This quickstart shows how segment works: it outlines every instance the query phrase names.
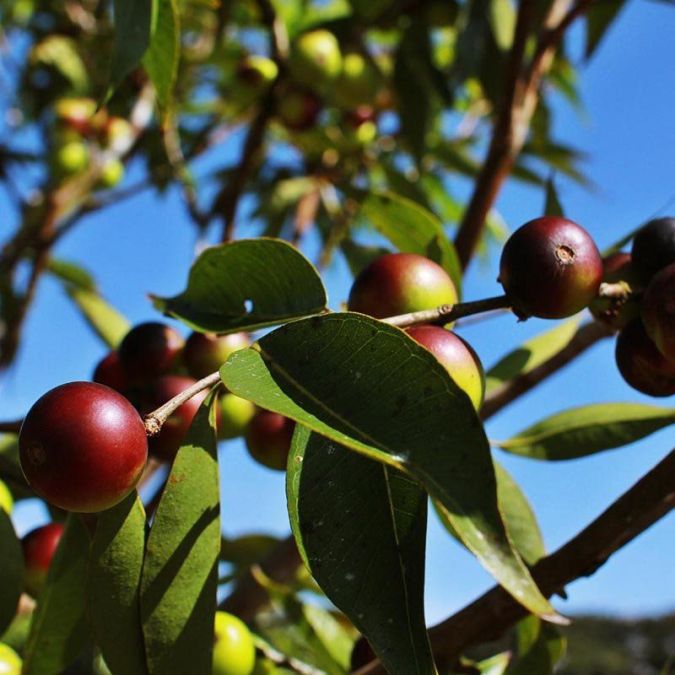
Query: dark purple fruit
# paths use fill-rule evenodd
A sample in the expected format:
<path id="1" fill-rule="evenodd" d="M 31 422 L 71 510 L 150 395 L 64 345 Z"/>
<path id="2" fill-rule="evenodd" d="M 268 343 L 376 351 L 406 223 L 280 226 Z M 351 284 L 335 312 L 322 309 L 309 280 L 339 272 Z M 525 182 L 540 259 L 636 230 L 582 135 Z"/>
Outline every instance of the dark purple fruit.
<path id="1" fill-rule="evenodd" d="M 183 354 L 183 360 L 191 376 L 200 379 L 218 370 L 233 352 L 249 346 L 250 340 L 247 334 L 243 332 L 220 336 L 194 332 L 187 339 Z"/>
<path id="2" fill-rule="evenodd" d="M 645 226 L 640 229 L 633 239 L 632 254 L 633 263 L 645 284 L 649 282 L 654 275 L 665 267 L 675 262 L 675 217 L 664 217 L 649 221 Z"/>
<path id="3" fill-rule="evenodd" d="M 118 351 L 120 361 L 129 379 L 135 382 L 145 382 L 171 371 L 176 364 L 184 346 L 184 341 L 181 335 L 174 329 L 167 325 L 157 322 L 149 322 L 136 325 L 129 331 L 120 344 Z"/>
<path id="4" fill-rule="evenodd" d="M 295 424 L 292 420 L 280 414 L 265 410 L 258 410 L 250 423 L 245 434 L 245 439 L 248 450 L 252 457 L 258 462 L 269 468 L 281 471 L 286 469 L 287 460 L 291 445 Z"/>
<path id="5" fill-rule="evenodd" d="M 571 316 L 586 307 L 596 296 L 603 272 L 602 259 L 592 238 L 581 226 L 565 218 L 546 216 L 528 222 L 515 231 L 505 244 L 501 257 L 499 278 L 516 314 L 521 318 L 532 316 L 543 318 L 557 319 Z"/>
<path id="6" fill-rule="evenodd" d="M 615 355 L 617 366 L 623 378 L 631 387 L 650 396 L 659 397 L 675 395 L 675 363 L 667 360 L 649 338 L 640 319 L 635 319 L 622 330 L 617 338 Z"/>
<path id="7" fill-rule="evenodd" d="M 129 380 L 124 369 L 121 364 L 117 352 L 112 351 L 99 362 L 96 367 L 92 378 L 94 382 L 107 386 L 123 394 L 129 387 Z"/>
<path id="8" fill-rule="evenodd" d="M 644 294 L 642 308 L 642 319 L 646 332 L 663 356 L 675 364 L 675 262 L 660 271 L 653 277 Z"/>

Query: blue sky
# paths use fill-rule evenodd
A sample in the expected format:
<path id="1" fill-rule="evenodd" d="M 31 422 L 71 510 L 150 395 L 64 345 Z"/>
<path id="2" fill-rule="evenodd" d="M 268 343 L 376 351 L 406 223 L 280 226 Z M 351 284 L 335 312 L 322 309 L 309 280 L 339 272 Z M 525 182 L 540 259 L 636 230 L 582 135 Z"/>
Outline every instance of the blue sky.
<path id="1" fill-rule="evenodd" d="M 602 249 L 655 213 L 675 213 L 675 70 L 672 66 L 672 37 L 675 33 L 675 10 L 664 3 L 633 0 L 624 11 L 589 66 L 581 72 L 581 91 L 588 113 L 583 120 L 565 104 L 557 105 L 555 117 L 558 137 L 589 152 L 586 168 L 598 189 L 588 192 L 561 177 L 557 185 L 567 215 L 587 227 Z M 177 194 L 158 199 L 148 193 L 93 216 L 58 245 L 57 256 L 82 261 L 94 272 L 104 295 L 134 322 L 157 318 L 145 293 L 172 294 L 183 288 L 197 241 Z M 553 550 L 577 532 L 675 446 L 675 430 L 671 427 L 641 442 L 586 459 L 563 463 L 539 463 L 499 453 L 499 458 L 520 483 L 536 508 L 548 547 Z M 24 344 L 17 365 L 0 380 L 0 418 L 22 416 L 37 397 L 58 383 L 88 378 L 105 349 L 91 333 L 56 283 L 46 278 L 27 322 Z M 611 559 L 591 579 L 578 581 L 568 588 L 569 600 L 556 603 L 563 613 L 602 611 L 633 616 L 675 609 L 675 517 L 671 514 Z M 573 405 L 604 401 L 636 401 L 667 404 L 638 394 L 622 382 L 613 363 L 613 345 L 609 340 L 497 415 L 487 426 L 490 438 L 506 438 L 536 420 Z M 252 463 L 239 440 L 221 447 L 223 528 L 230 535 L 254 530 L 284 534 L 288 531 L 282 476 Z M 465 604 L 493 583 L 476 562 L 445 535 L 432 515 L 429 536 L 427 596 L 428 619 L 434 623 Z M 510 316 L 467 327 L 464 332 L 488 368 L 505 352 L 553 324 L 538 319 L 519 324 Z M 497 206 L 512 229 L 540 213 L 544 199 L 539 191 L 510 185 L 501 195 Z M 497 294 L 498 250 L 486 264 L 473 263 L 466 282 L 465 297 L 471 299 Z M 325 274 L 333 309 L 347 297 L 350 281 L 344 263 L 337 261 Z M 28 502 L 16 509 L 15 524 L 22 533 L 47 517 Z M 580 43 L 581 32 L 576 30 L 574 44 Z M 308 250 L 311 257 L 315 247 L 310 240 Z M 216 159 L 228 162 L 228 154 Z"/>

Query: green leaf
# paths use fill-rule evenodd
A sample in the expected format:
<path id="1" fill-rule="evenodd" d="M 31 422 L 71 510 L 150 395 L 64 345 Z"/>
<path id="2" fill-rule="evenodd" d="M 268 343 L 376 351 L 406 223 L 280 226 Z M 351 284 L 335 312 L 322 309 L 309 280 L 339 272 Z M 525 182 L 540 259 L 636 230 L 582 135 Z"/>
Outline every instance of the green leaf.
<path id="1" fill-rule="evenodd" d="M 89 617 L 96 643 L 112 672 L 128 675 L 146 675 L 145 654 L 140 616 L 139 589 L 145 544 L 146 517 L 142 504 L 134 490 L 123 502 L 99 515 L 91 549 L 87 587 Z"/>
<path id="2" fill-rule="evenodd" d="M 385 237 L 399 250 L 403 252 L 415 253 L 429 257 L 443 267 L 451 277 L 461 296 L 462 271 L 454 246 L 446 236 L 440 221 L 433 213 L 411 200 L 389 192 L 369 193 L 361 205 L 360 213 Z"/>
<path id="3" fill-rule="evenodd" d="M 315 26 L 326 23 L 349 17 L 352 13 L 352 8 L 348 0 L 324 0 L 323 2 L 315 4 L 311 3 L 306 4 L 302 13 L 301 11 L 301 20 L 297 29 L 299 33 L 305 31 Z"/>
<path id="4" fill-rule="evenodd" d="M 511 0 L 491 0 L 490 5 L 490 23 L 495 40 L 499 48 L 504 51 L 509 50 L 512 45 L 515 31 L 516 19 L 516 13 Z"/>
<path id="5" fill-rule="evenodd" d="M 498 500 L 499 506 L 508 534 L 516 549 L 528 565 L 532 565 L 545 555 L 545 548 L 542 535 L 535 515 L 525 495 L 518 485 L 503 467 L 495 461 L 494 464 L 497 483 Z M 434 503 L 438 515 L 442 523 L 454 538 L 460 538 L 443 510 Z"/>
<path id="6" fill-rule="evenodd" d="M 150 675 L 171 675 L 180 673 L 209 674 L 212 667 L 213 624 L 216 605 L 218 556 L 220 549 L 220 508 L 214 402 L 216 395 L 212 392 L 200 407 L 185 440 L 174 461 L 149 534 L 141 582 L 141 618 Z"/>
<path id="7" fill-rule="evenodd" d="M 24 655 L 23 675 L 58 675 L 77 657 L 89 639 L 85 615 L 85 587 L 83 582 L 86 578 L 90 539 L 86 528 L 78 515 L 70 514 L 65 522 L 65 528 L 49 569 L 46 584 L 39 598 Z"/>
<path id="8" fill-rule="evenodd" d="M 187 290 L 172 298 L 154 298 L 154 304 L 159 310 L 179 319 L 194 329 L 223 333 L 254 329 L 281 323 L 300 317 L 325 311 L 327 300 L 321 278 L 308 260 L 293 247 L 282 240 L 261 238 L 237 241 L 208 249 L 200 255 L 190 271 Z"/>
<path id="9" fill-rule="evenodd" d="M 586 34 L 585 57 L 588 60 L 593 56 L 609 28 L 625 5 L 625 0 L 605 0 L 604 2 L 596 3 L 592 3 L 585 14 L 586 20 Z"/>
<path id="10" fill-rule="evenodd" d="M 68 287 L 67 292 L 82 314 L 84 319 L 99 337 L 111 348 L 116 348 L 119 343 L 129 330 L 130 324 L 126 318 L 114 308 L 97 293 L 80 288 Z"/>
<path id="11" fill-rule="evenodd" d="M 76 263 L 60 259 L 50 258 L 47 267 L 48 271 L 54 276 L 58 278 L 62 281 L 83 290 L 92 292 L 96 291 L 96 281 L 90 272 Z"/>
<path id="12" fill-rule="evenodd" d="M 234 353 L 220 370 L 224 384 L 236 394 L 293 419 L 312 430 L 376 460 L 402 470 L 418 480 L 432 496 L 442 503 L 465 545 L 518 600 L 534 612 L 554 616 L 553 610 L 535 586 L 525 566 L 509 544 L 497 506 L 496 484 L 487 438 L 468 396 L 456 384 L 435 357 L 400 330 L 363 315 L 344 313 L 314 317 L 289 324 L 263 337 L 254 347 Z"/>
<path id="13" fill-rule="evenodd" d="M 675 408 L 664 408 L 634 403 L 604 403 L 573 408 L 554 415 L 526 429 L 507 441 L 497 442 L 498 447 L 511 453 L 542 460 L 568 460 L 592 454 L 632 443 L 674 423 L 675 419 Z"/>
<path id="14" fill-rule="evenodd" d="M 504 675 L 511 659 L 511 652 L 504 652 L 474 664 L 481 675 Z"/>
<path id="15" fill-rule="evenodd" d="M 248 534 L 234 539 L 227 539 L 223 538 L 221 542 L 220 559 L 224 561 L 240 567 L 248 567 L 258 562 L 280 542 L 280 538 L 262 534 Z"/>
<path id="16" fill-rule="evenodd" d="M 508 675 L 548 675 L 554 672 L 554 666 L 564 656 L 566 649 L 566 641 L 552 625 L 542 623 L 536 616 L 530 616 L 518 623 L 517 629 L 518 657 L 507 671 Z"/>
<path id="17" fill-rule="evenodd" d="M 151 33 L 157 10 L 156 0 L 114 0 L 114 20 L 115 32 L 112 59 L 110 68 L 109 87 L 108 96 L 110 96 L 131 70 L 138 66 L 150 43 Z"/>
<path id="18" fill-rule="evenodd" d="M 153 0 L 157 5 L 157 16 L 148 48 L 143 57 L 143 64 L 156 90 L 160 109 L 166 111 L 170 106 L 178 69 L 180 53 L 180 18 L 176 0 Z"/>
<path id="19" fill-rule="evenodd" d="M 379 246 L 368 246 L 357 243 L 349 239 L 345 239 L 341 244 L 341 249 L 344 255 L 352 275 L 357 276 L 363 269 L 380 256 L 391 252 L 390 250 Z"/>
<path id="20" fill-rule="evenodd" d="M 43 64 L 55 69 L 70 83 L 73 93 L 86 93 L 89 87 L 89 77 L 86 68 L 78 51 L 78 44 L 74 39 L 60 35 L 49 35 L 35 46 L 30 55 L 30 59 L 33 64 Z"/>
<path id="21" fill-rule="evenodd" d="M 9 516 L 4 510 L 0 507 L 0 577 L 3 581 L 0 585 L 0 636 L 4 633 L 16 613 L 20 596 L 23 589 L 23 582 L 24 566 L 22 549 Z"/>
<path id="22" fill-rule="evenodd" d="M 550 176 L 547 180 L 545 188 L 545 198 L 544 213 L 548 216 L 555 216 L 564 217 L 564 211 L 558 196 L 553 176 Z"/>
<path id="23" fill-rule="evenodd" d="M 486 396 L 490 396 L 504 383 L 520 375 L 527 374 L 565 348 L 577 331 L 578 319 L 571 319 L 527 341 L 504 357 L 486 373 Z"/>
<path id="24" fill-rule="evenodd" d="M 287 477 L 287 495 L 292 529 L 305 564 L 326 595 L 368 639 L 388 672 L 415 673 L 434 673 L 435 669 L 426 631 L 424 612 L 424 570 L 427 506 L 426 494 L 418 484 L 400 472 L 358 454 L 303 427 L 296 427 Z"/>

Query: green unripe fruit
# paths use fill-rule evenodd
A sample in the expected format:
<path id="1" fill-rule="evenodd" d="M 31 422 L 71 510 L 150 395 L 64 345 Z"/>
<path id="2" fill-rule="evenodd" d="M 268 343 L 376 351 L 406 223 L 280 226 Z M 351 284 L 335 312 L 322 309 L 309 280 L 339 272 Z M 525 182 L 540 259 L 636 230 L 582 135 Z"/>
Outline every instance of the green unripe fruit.
<path id="1" fill-rule="evenodd" d="M 122 181 L 125 173 L 125 168 L 123 163 L 118 159 L 111 159 L 102 168 L 99 180 L 99 185 L 104 188 L 108 189 L 114 187 Z"/>
<path id="2" fill-rule="evenodd" d="M 5 483 L 0 480 L 0 509 L 3 509 L 9 516 L 12 512 L 14 503 L 13 497 L 9 489 Z"/>
<path id="3" fill-rule="evenodd" d="M 342 71 L 331 91 L 331 96 L 337 105 L 348 109 L 367 104 L 372 104 L 376 96 L 380 80 L 380 75 L 373 63 L 362 54 L 358 52 L 350 52 L 344 56 Z"/>
<path id="4" fill-rule="evenodd" d="M 190 375 L 198 380 L 218 370 L 231 354 L 250 345 L 250 340 L 247 334 L 243 332 L 220 336 L 212 334 L 193 332 L 187 339 L 183 353 L 183 359 Z"/>
<path id="5" fill-rule="evenodd" d="M 226 393 L 221 395 L 219 399 L 220 419 L 217 430 L 219 439 L 224 440 L 235 438 L 243 435 L 248 425 L 255 414 L 255 408 L 254 404 L 247 400 L 239 397 L 231 393 Z"/>
<path id="6" fill-rule="evenodd" d="M 377 136 L 377 126 L 375 122 L 369 121 L 361 123 L 355 132 L 356 141 L 361 145 L 367 145 L 373 142 Z"/>
<path id="7" fill-rule="evenodd" d="M 0 675 L 21 675 L 22 669 L 22 661 L 18 654 L 10 647 L 6 644 L 0 643 Z"/>
<path id="8" fill-rule="evenodd" d="M 252 636 L 247 626 L 238 618 L 225 612 L 217 611 L 215 617 L 215 624 L 214 628 L 215 640 L 213 651 L 213 675 L 251 675 L 255 666 L 255 647 Z"/>
<path id="9" fill-rule="evenodd" d="M 237 69 L 237 76 L 239 81 L 245 86 L 258 91 L 272 83 L 276 78 L 278 74 L 278 66 L 273 60 L 267 57 L 259 55 L 248 55 L 242 60 Z"/>
<path id="10" fill-rule="evenodd" d="M 292 46 L 289 62 L 289 66 L 292 77 L 298 82 L 310 88 L 320 90 L 329 86 L 340 74 L 342 67 L 342 56 L 337 38 L 327 30 L 319 29 L 300 35 Z"/>
<path id="11" fill-rule="evenodd" d="M 675 263 L 664 268 L 653 277 L 644 294 L 642 306 L 642 319 L 646 332 L 664 357 L 675 364 Z"/>
<path id="12" fill-rule="evenodd" d="M 471 346 L 456 334 L 437 326 L 421 325 L 406 329 L 407 333 L 416 341 L 429 350 L 446 369 L 457 386 L 467 394 L 476 410 L 482 405 L 485 392 L 485 377 L 483 368 L 479 358 Z"/>
<path id="13" fill-rule="evenodd" d="M 451 278 L 441 266 L 431 260 L 420 255 L 408 253 L 385 254 L 375 260 L 358 275 L 351 289 L 348 301 L 348 309 L 378 318 L 398 315 L 432 308 L 445 304 L 455 304 L 458 299 L 457 292 Z"/>
<path id="14" fill-rule="evenodd" d="M 79 173 L 85 170 L 89 164 L 90 155 L 88 147 L 83 143 L 79 141 L 73 141 L 64 145 L 57 149 L 54 158 L 54 163 L 57 173 L 64 175 L 71 175 Z"/>

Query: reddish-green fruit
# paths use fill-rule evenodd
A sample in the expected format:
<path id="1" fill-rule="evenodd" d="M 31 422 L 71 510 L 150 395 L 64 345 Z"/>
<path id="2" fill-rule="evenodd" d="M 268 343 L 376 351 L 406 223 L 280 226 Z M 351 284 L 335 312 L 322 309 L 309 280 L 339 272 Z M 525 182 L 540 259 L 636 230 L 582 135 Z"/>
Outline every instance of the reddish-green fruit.
<path id="1" fill-rule="evenodd" d="M 293 131 L 306 131 L 314 126 L 321 111 L 321 101 L 313 94 L 303 90 L 292 89 L 286 93 L 278 102 L 277 113 L 280 120 L 287 128 Z"/>
<path id="2" fill-rule="evenodd" d="M 30 486 L 50 504 L 69 511 L 84 512 L 98 512 L 112 507 L 123 499 L 132 491 L 139 479 L 147 460 L 147 443 L 145 427 L 140 417 L 129 401 L 116 391 L 97 383 L 73 382 L 54 388 L 41 397 L 31 408 L 25 418 L 19 434 L 20 461 L 23 472 Z"/>
<path id="3" fill-rule="evenodd" d="M 666 359 L 649 338 L 640 319 L 635 319 L 620 331 L 616 344 L 615 355 L 617 366 L 624 380 L 632 387 L 641 392 L 651 396 L 660 397 L 675 395 L 675 363 Z"/>
<path id="4" fill-rule="evenodd" d="M 21 675 L 22 669 L 22 661 L 18 654 L 10 647 L 6 644 L 0 643 L 0 675 Z"/>
<path id="5" fill-rule="evenodd" d="M 45 584 L 48 571 L 53 557 L 62 535 L 64 527 L 59 523 L 52 523 L 33 530 L 23 537 L 22 544 L 24 559 L 24 589 L 32 596 L 37 598 Z"/>
<path id="6" fill-rule="evenodd" d="M 298 82 L 312 89 L 321 89 L 329 86 L 340 75 L 342 67 L 342 56 L 337 38 L 331 33 L 323 28 L 300 35 L 293 44 L 289 61 L 289 66 L 292 77 Z"/>
<path id="7" fill-rule="evenodd" d="M 357 130 L 362 124 L 369 122 L 375 122 L 377 114 L 374 108 L 369 105 L 359 105 L 354 109 L 345 114 L 345 120 L 347 124 Z"/>
<path id="8" fill-rule="evenodd" d="M 653 277 L 644 294 L 642 306 L 642 319 L 646 332 L 659 350 L 667 359 L 675 364 L 675 262 L 660 271 Z"/>
<path id="9" fill-rule="evenodd" d="M 183 353 L 183 359 L 190 375 L 198 379 L 205 377 L 218 370 L 231 354 L 250 345 L 250 340 L 247 334 L 243 332 L 220 336 L 193 332 L 187 339 Z"/>
<path id="10" fill-rule="evenodd" d="M 240 63 L 237 69 L 237 75 L 238 79 L 242 84 L 258 91 L 262 88 L 272 83 L 276 78 L 278 74 L 278 68 L 276 63 L 271 59 L 267 57 L 259 55 L 247 55 Z"/>
<path id="11" fill-rule="evenodd" d="M 440 265 L 420 255 L 409 253 L 394 253 L 384 255 L 376 259 L 358 275 L 351 289 L 348 301 L 348 309 L 378 318 L 398 315 L 432 308 L 445 304 L 455 304 L 458 299 L 455 286 L 448 274 Z"/>
<path id="12" fill-rule="evenodd" d="M 633 239 L 632 250 L 633 263 L 645 284 L 649 282 L 654 275 L 665 267 L 675 262 L 675 217 L 664 217 L 649 221 L 645 226 L 640 229 Z"/>
<path id="13" fill-rule="evenodd" d="M 361 668 L 377 658 L 375 653 L 365 637 L 360 637 L 354 644 L 351 655 L 351 671 L 355 671 Z"/>
<path id="14" fill-rule="evenodd" d="M 94 382 L 107 386 L 121 393 L 125 392 L 129 386 L 129 380 L 120 362 L 118 352 L 112 351 L 99 362 L 96 367 L 92 378 Z"/>
<path id="15" fill-rule="evenodd" d="M 58 120 L 72 129 L 83 135 L 89 134 L 95 124 L 105 113 L 100 114 L 96 120 L 96 112 L 97 104 L 93 99 L 87 98 L 64 98 L 57 101 L 54 109 Z"/>
<path id="16" fill-rule="evenodd" d="M 565 218 L 548 216 L 532 220 L 520 227 L 506 242 L 501 257 L 499 278 L 516 314 L 523 319 L 532 316 L 543 318 L 557 319 L 571 316 L 587 306 L 597 294 L 603 272 L 602 259 L 592 238 L 581 226 Z"/>
<path id="17" fill-rule="evenodd" d="M 242 436 L 254 415 L 256 410 L 254 404 L 247 400 L 239 397 L 231 393 L 224 393 L 219 398 L 218 407 L 220 415 L 218 423 L 218 438 L 224 440 Z"/>
<path id="18" fill-rule="evenodd" d="M 154 378 L 167 373 L 173 369 L 181 354 L 184 344 L 182 336 L 174 329 L 167 325 L 157 322 L 146 322 L 132 328 L 122 341 L 118 350 L 120 361 L 130 380 L 134 382 L 147 382 Z"/>
<path id="19" fill-rule="evenodd" d="M 264 410 L 258 410 L 249 424 L 245 434 L 245 440 L 249 452 L 254 459 L 261 464 L 271 469 L 282 471 L 286 469 L 287 460 L 290 449 L 295 423 L 281 414 Z"/>
<path id="20" fill-rule="evenodd" d="M 412 326 L 405 331 L 420 344 L 429 350 L 446 369 L 457 386 L 467 394 L 476 410 L 482 405 L 485 391 L 485 377 L 483 367 L 476 353 L 470 345 L 459 336 L 441 327 L 426 325 Z"/>
<path id="21" fill-rule="evenodd" d="M 589 305 L 590 312 L 596 320 L 601 321 L 615 330 L 619 330 L 640 314 L 640 303 L 634 298 L 608 298 L 596 296 Z M 614 284 L 623 283 L 627 292 L 634 292 L 641 288 L 641 283 L 631 261 L 631 254 L 623 252 L 618 252 L 603 259 L 603 283 Z"/>
<path id="22" fill-rule="evenodd" d="M 11 492 L 5 483 L 0 479 L 0 509 L 4 510 L 9 516 L 12 513 L 14 502 Z"/>
<path id="23" fill-rule="evenodd" d="M 251 675 L 255 666 L 255 647 L 251 633 L 246 625 L 238 618 L 225 612 L 217 611 L 215 617 L 214 633 L 215 639 L 213 654 L 213 675 Z"/>

